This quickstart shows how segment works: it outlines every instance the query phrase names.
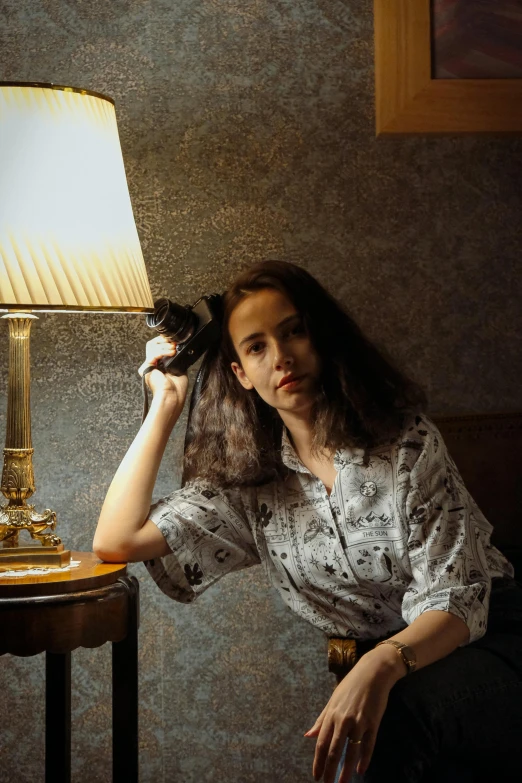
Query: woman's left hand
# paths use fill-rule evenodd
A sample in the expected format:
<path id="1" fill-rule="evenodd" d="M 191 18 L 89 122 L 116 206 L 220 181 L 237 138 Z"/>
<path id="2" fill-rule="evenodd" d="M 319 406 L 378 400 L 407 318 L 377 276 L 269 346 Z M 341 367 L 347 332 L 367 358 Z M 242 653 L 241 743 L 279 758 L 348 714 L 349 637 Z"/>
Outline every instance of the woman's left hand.
<path id="1" fill-rule="evenodd" d="M 362 744 L 350 745 L 349 743 L 339 783 L 349 783 L 356 766 L 358 774 L 363 774 L 369 766 L 375 743 L 378 729 L 387 705 L 389 693 L 396 679 L 381 675 L 371 656 L 363 656 L 335 689 L 328 703 L 312 727 L 304 736 L 318 736 L 313 767 L 314 780 L 318 781 L 324 776 L 324 783 L 334 783 L 336 773 L 347 738 L 362 740 Z"/>

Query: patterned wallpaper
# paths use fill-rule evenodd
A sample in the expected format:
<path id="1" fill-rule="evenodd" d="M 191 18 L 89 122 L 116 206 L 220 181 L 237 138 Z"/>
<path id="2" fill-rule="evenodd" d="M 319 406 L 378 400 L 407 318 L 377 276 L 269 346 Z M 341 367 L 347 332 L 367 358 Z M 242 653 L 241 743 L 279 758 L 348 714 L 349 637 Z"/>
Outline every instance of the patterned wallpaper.
<path id="1" fill-rule="evenodd" d="M 372 3 L 363 0 L 1 0 L 0 5 L 0 80 L 54 81 L 105 92 L 114 98 L 131 196 L 154 297 L 167 294 L 183 303 L 224 288 L 239 268 L 262 258 L 277 257 L 300 262 L 345 302 L 364 330 L 428 389 L 433 413 L 520 410 L 521 349 L 519 328 L 521 139 L 468 137 L 375 139 L 374 129 Z M 312 779 L 313 741 L 302 738 L 329 698 L 335 681 L 327 671 L 326 638 L 290 613 L 256 568 L 229 577 L 204 594 L 192 607 L 173 603 L 152 583 L 141 563 L 129 566 L 141 587 L 140 674 L 140 781 L 236 783 L 293 783 Z M 58 513 L 59 533 L 71 550 L 90 550 L 99 511 L 109 482 L 141 423 L 141 390 L 137 372 L 150 334 L 141 316 L 43 315 L 32 329 L 32 417 L 37 509 L 52 507 Z M 0 782 L 36 783 L 44 777 L 44 655 L 26 659 L 4 656 L 0 668 L 3 715 L 0 749 Z M 110 646 L 73 653 L 73 783 L 104 783 L 111 780 Z M 167 449 L 153 497 L 160 497 L 179 485 L 184 422 L 182 418 Z M 7 327 L 0 343 L 0 426 L 5 430 Z"/>

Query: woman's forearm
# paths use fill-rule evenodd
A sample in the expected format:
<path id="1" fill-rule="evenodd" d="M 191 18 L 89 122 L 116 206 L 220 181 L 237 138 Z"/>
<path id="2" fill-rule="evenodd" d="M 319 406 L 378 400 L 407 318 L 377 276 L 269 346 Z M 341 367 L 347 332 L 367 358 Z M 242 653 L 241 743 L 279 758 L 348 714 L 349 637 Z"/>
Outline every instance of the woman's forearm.
<path id="1" fill-rule="evenodd" d="M 406 644 L 412 648 L 415 653 L 417 661 L 416 671 L 448 655 L 465 642 L 469 642 L 470 634 L 469 629 L 464 621 L 452 613 L 440 610 L 429 610 L 421 614 L 406 628 L 389 638 Z M 382 663 L 389 672 L 393 684 L 407 674 L 406 667 L 396 649 L 391 645 L 382 645 L 369 651 L 364 657 L 368 657 L 375 661 L 377 666 Z M 386 665 L 392 663 L 392 670 Z"/>
<path id="2" fill-rule="evenodd" d="M 180 407 L 167 396 L 161 395 L 154 396 L 146 418 L 120 465 L 112 481 L 103 504 L 93 542 L 93 550 L 116 551 L 124 548 L 134 535 L 145 523 L 152 499 L 152 494 L 163 455 L 170 435 L 181 413 Z"/>

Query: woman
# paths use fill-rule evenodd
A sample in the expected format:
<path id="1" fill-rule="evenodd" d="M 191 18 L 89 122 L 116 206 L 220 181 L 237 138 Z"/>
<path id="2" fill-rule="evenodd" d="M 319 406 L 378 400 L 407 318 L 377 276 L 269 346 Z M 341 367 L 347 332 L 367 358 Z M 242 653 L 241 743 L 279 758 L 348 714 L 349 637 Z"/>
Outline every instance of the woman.
<path id="1" fill-rule="evenodd" d="M 477 649 L 485 636 L 493 579 L 502 587 L 522 623 L 522 598 L 511 564 L 490 543 L 491 527 L 467 492 L 436 426 L 425 416 L 426 395 L 367 340 L 337 301 L 306 270 L 285 262 L 267 261 L 246 269 L 225 294 L 221 343 L 207 355 L 208 377 L 193 413 L 185 459 L 186 486 L 151 506 L 152 491 L 166 443 L 183 408 L 189 380 L 152 369 L 145 377 L 153 396 L 150 411 L 113 480 L 103 506 L 94 541 L 94 551 L 105 561 L 143 561 L 162 590 L 177 601 L 190 602 L 225 574 L 260 563 L 290 609 L 329 635 L 357 640 L 360 659 L 339 684 L 307 736 L 317 738 L 313 772 L 316 781 L 347 783 L 355 771 L 367 781 L 402 780 L 411 783 L 428 779 L 441 753 L 482 752 L 493 742 L 495 752 L 508 754 L 517 748 L 511 729 L 522 730 L 520 702 L 522 671 L 511 662 L 522 658 L 522 636 L 494 640 L 498 650 Z M 149 342 L 141 372 L 176 352 L 175 343 L 159 336 Z M 488 732 L 476 730 L 481 710 L 495 716 L 478 724 Z M 506 622 L 511 635 L 514 627 L 511 615 Z"/>

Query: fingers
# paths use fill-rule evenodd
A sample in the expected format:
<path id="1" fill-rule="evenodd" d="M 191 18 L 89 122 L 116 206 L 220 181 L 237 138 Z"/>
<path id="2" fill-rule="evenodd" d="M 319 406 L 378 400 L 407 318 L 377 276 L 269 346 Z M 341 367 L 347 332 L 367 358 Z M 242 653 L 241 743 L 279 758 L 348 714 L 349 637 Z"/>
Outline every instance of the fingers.
<path id="1" fill-rule="evenodd" d="M 341 772 L 338 783 L 350 783 L 353 774 L 357 764 L 360 752 L 359 749 L 362 746 L 349 744 L 348 742 Z"/>
<path id="2" fill-rule="evenodd" d="M 356 767 L 359 774 L 365 771 L 369 765 L 375 742 L 375 737 L 369 732 L 362 737 L 362 744 L 347 743 L 348 738 L 346 729 L 342 729 L 336 734 L 333 723 L 330 731 L 325 730 L 324 736 L 318 739 L 313 767 L 313 776 L 316 781 L 323 779 L 324 783 L 334 783 L 338 767 L 343 759 L 343 766 L 338 783 L 349 783 Z M 351 734 L 355 740 L 360 734 L 357 729 L 352 729 Z M 342 757 L 346 747 L 346 754 Z"/>
<path id="3" fill-rule="evenodd" d="M 323 710 L 316 720 L 311 729 L 306 732 L 304 736 L 313 736 L 317 734 L 320 730 L 322 722 L 325 716 L 329 706 L 329 702 Z"/>
<path id="4" fill-rule="evenodd" d="M 358 774 L 362 775 L 368 769 L 373 754 L 377 736 L 377 732 L 368 731 L 364 736 L 362 744 L 358 747 L 361 749 L 357 769 Z"/>
<path id="5" fill-rule="evenodd" d="M 147 345 L 152 344 L 160 344 L 172 343 L 176 344 L 173 338 L 166 335 L 164 335 L 160 334 L 147 342 Z"/>
<path id="6" fill-rule="evenodd" d="M 347 744 L 348 740 L 346 736 L 340 745 L 340 752 L 338 752 L 332 762 L 331 766 L 327 766 L 324 771 L 324 783 L 334 783 L 338 767 L 342 762 L 342 768 L 338 783 L 350 783 L 354 771 L 359 757 L 359 745 Z"/>
<path id="7" fill-rule="evenodd" d="M 150 366 L 154 366 L 155 362 L 150 362 L 147 360 L 139 367 L 138 372 L 141 378 L 142 377 L 143 377 L 145 370 Z"/>
<path id="8" fill-rule="evenodd" d="M 317 741 L 313 767 L 313 776 L 316 781 L 320 780 L 323 774 L 334 765 L 336 755 L 339 762 L 342 750 L 341 746 L 337 754 L 339 739 L 338 734 L 334 743 L 333 738 L 333 734 L 335 727 L 333 722 L 323 722 Z"/>
<path id="9" fill-rule="evenodd" d="M 154 365 L 161 359 L 167 357 L 174 356 L 177 351 L 177 343 L 170 338 L 160 335 L 147 342 L 146 347 L 146 364 L 150 365 Z"/>
<path id="10" fill-rule="evenodd" d="M 161 335 L 147 342 L 146 346 L 146 350 L 156 354 L 164 350 L 170 350 L 176 347 L 177 343 L 171 338 L 170 338 Z"/>

